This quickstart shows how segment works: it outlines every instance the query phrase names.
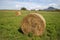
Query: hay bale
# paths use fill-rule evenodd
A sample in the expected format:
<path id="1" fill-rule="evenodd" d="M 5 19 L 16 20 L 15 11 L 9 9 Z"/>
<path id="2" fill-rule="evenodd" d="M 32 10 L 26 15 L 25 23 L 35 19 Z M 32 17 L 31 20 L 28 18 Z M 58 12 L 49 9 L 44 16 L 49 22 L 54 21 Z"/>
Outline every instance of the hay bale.
<path id="1" fill-rule="evenodd" d="M 21 28 L 23 32 L 23 33 L 28 35 L 29 33 L 33 33 L 33 35 L 40 36 L 42 35 L 45 29 L 46 25 L 45 19 L 42 17 L 43 16 L 37 13 L 32 13 L 30 14 L 23 18 L 23 19 L 22 23 Z"/>
<path id="2" fill-rule="evenodd" d="M 19 12 L 18 10 L 16 13 L 16 16 L 20 16 L 21 14 L 20 10 Z"/>

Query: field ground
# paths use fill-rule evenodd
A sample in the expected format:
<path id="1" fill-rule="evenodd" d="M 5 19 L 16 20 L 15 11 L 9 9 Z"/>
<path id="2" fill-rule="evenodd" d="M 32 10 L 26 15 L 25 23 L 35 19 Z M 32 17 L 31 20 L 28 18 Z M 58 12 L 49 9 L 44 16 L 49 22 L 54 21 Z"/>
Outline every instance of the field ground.
<path id="1" fill-rule="evenodd" d="M 15 11 L 0 11 L 0 40 L 60 40 L 60 12 L 55 12 L 41 11 L 19 11 L 23 14 L 22 15 L 18 16 L 17 17 L 15 13 L 17 12 Z M 17 30 L 21 27 L 21 22 L 24 16 L 25 16 L 30 13 L 34 13 L 32 12 L 36 12 L 42 15 L 43 15 L 44 19 L 45 17 L 46 22 L 47 26 L 46 24 L 46 29 L 43 36 L 39 37 L 36 36 L 34 37 L 31 36 L 31 37 L 23 34 Z"/>

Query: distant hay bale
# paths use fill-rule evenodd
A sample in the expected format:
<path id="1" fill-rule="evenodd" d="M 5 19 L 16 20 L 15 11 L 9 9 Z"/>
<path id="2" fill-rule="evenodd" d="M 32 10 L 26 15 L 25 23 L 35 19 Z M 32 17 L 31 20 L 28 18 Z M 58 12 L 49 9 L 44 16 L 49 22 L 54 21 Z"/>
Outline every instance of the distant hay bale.
<path id="1" fill-rule="evenodd" d="M 21 28 L 23 32 L 23 33 L 28 35 L 29 33 L 33 33 L 33 35 L 40 36 L 42 35 L 45 29 L 46 25 L 45 18 L 44 20 L 43 16 L 37 13 L 32 13 L 23 18 Z"/>
<path id="2" fill-rule="evenodd" d="M 19 12 L 18 10 L 16 13 L 16 16 L 20 16 L 21 14 L 20 10 Z"/>

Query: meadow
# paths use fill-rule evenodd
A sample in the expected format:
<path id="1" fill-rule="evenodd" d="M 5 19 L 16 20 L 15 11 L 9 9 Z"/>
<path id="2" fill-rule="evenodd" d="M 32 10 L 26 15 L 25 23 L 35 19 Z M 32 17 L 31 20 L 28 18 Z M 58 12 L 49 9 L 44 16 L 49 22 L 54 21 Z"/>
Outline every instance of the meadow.
<path id="1" fill-rule="evenodd" d="M 60 40 L 60 12 L 56 12 L 55 10 L 55 12 L 49 11 L 26 11 L 28 10 L 25 11 L 23 10 L 19 12 L 23 13 L 19 16 L 16 16 L 16 11 L 11 11 L 5 10 L 7 11 L 1 11 L 0 9 L 0 40 Z M 43 35 L 41 36 L 34 36 L 34 37 L 30 35 L 30 36 L 24 34 L 17 30 L 20 29 L 21 25 L 21 21 L 23 20 L 24 16 L 29 15 L 27 14 L 32 13 L 36 12 L 40 14 L 45 18 L 46 22 L 46 29 Z"/>

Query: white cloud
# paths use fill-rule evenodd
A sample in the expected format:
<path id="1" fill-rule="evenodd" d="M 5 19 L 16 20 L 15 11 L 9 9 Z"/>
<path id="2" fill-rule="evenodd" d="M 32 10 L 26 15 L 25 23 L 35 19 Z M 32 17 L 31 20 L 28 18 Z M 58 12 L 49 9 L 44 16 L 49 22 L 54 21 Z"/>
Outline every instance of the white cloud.
<path id="1" fill-rule="evenodd" d="M 49 7 L 50 6 L 58 8 L 60 8 L 60 5 L 55 3 L 51 3 L 47 5 L 44 4 L 44 5 L 41 3 L 37 4 L 39 3 L 33 2 L 22 2 L 11 0 L 7 1 L 9 0 L 5 1 L 7 0 L 0 2 L 0 4 L 4 5 L 2 6 L 4 7 L 0 6 L 0 10 L 2 8 L 15 9 L 20 9 L 21 7 L 25 7 L 30 10 L 31 9 L 36 9 L 36 10 L 40 9 L 44 9 Z M 33 0 L 29 0 L 31 1 Z M 49 0 L 49 1 L 50 1 L 51 0 Z"/>
<path id="2" fill-rule="evenodd" d="M 45 6 L 40 4 L 39 5 L 35 3 L 27 2 L 16 2 L 16 7 L 19 7 L 17 8 L 21 7 L 25 7 L 30 10 L 31 9 L 38 9 L 36 10 L 40 9 L 44 9 L 48 7 L 49 6 Z"/>
<path id="3" fill-rule="evenodd" d="M 52 3 L 47 6 L 49 7 L 54 7 L 60 9 L 60 4 Z"/>
<path id="4" fill-rule="evenodd" d="M 52 3 L 48 5 L 54 7 L 59 6 L 57 4 L 53 3 Z"/>
<path id="5" fill-rule="evenodd" d="M 19 6 L 20 5 L 16 5 L 17 9 Z"/>

